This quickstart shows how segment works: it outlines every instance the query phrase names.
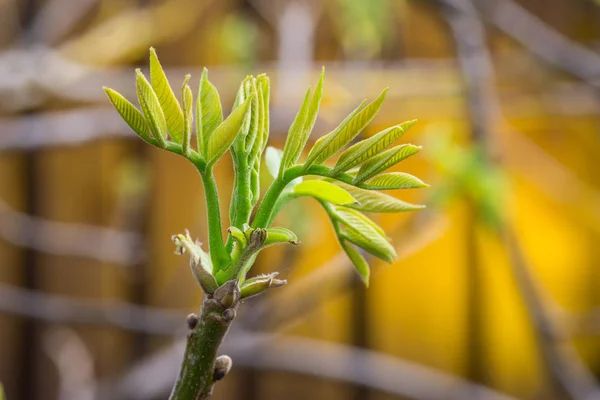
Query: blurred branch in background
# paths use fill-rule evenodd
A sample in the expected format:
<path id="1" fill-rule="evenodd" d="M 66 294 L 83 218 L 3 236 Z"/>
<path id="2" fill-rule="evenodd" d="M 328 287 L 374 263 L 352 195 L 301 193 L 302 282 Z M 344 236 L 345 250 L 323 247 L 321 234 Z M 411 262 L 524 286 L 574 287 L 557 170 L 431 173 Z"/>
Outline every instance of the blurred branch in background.
<path id="1" fill-rule="evenodd" d="M 174 310 L 143 306 L 116 300 L 104 301 L 69 297 L 24 289 L 14 286 L 0 283 L 0 311 L 16 315 L 23 316 L 57 324 L 79 324 L 110 328 L 115 328 L 129 331 L 168 336 L 177 334 L 177 326 L 184 328 L 185 312 Z"/>
<path id="2" fill-rule="evenodd" d="M 555 326 L 554 316 L 548 311 L 550 301 L 544 294 L 526 262 L 511 228 L 506 226 L 498 208 L 494 224 L 499 224 L 499 231 L 510 257 L 510 265 L 524 303 L 534 326 L 541 352 L 554 383 L 571 399 L 579 400 L 600 398 L 600 389 L 594 376 L 585 365 L 571 343 L 563 340 L 563 335 L 558 332 Z M 493 136 L 492 128 L 500 123 L 508 126 L 508 122 L 501 120 L 502 112 L 495 89 L 493 64 L 487 47 L 484 27 L 479 18 L 478 13 L 469 0 L 440 0 L 448 9 L 448 20 L 457 42 L 458 54 L 466 84 L 470 115 L 473 119 L 472 127 L 476 144 L 485 146 L 486 151 L 490 149 L 490 141 Z M 488 158 L 492 156 L 489 151 L 482 154 Z M 479 302 L 480 299 L 471 298 L 469 302 Z"/>
<path id="3" fill-rule="evenodd" d="M 576 400 L 600 399 L 600 388 L 596 379 L 581 359 L 571 342 L 564 340 L 564 334 L 559 330 L 549 307 L 552 303 L 533 276 L 531 267 L 528 263 L 515 235 L 510 227 L 500 226 L 498 233 L 506 248 L 509 255 L 512 272 L 538 337 L 538 343 L 543 356 L 549 369 L 569 398 Z"/>
<path id="4" fill-rule="evenodd" d="M 95 6 L 101 1 L 99 0 L 78 0 L 74 2 L 71 0 L 49 0 L 44 3 L 36 15 L 28 33 L 32 42 L 49 46 L 55 45 L 69 34 L 75 27 L 80 20 Z M 69 13 L 64 11 L 68 9 Z"/>
<path id="5" fill-rule="evenodd" d="M 117 229 L 100 227 L 85 224 L 51 221 L 43 218 L 30 216 L 12 209 L 7 203 L 0 199 L 0 237 L 8 242 L 21 247 L 34 249 L 41 252 L 57 255 L 76 256 L 127 266 L 144 259 L 146 255 L 139 251 L 142 237 L 132 232 L 121 231 Z"/>
<path id="6" fill-rule="evenodd" d="M 473 4 L 480 5 L 485 17 L 505 33 L 523 45 L 532 52 L 544 60 L 567 71 L 592 85 L 597 89 L 600 88 L 600 55 L 569 39 L 545 23 L 538 17 L 532 14 L 520 5 L 511 0 L 475 0 Z"/>
<path id="7" fill-rule="evenodd" d="M 508 400 L 513 398 L 480 385 L 467 382 L 457 377 L 416 364 L 376 352 L 324 341 L 283 335 L 276 335 L 240 330 L 236 330 L 227 337 L 222 350 L 231 356 L 239 366 L 256 369 L 274 370 L 298 373 L 309 376 L 332 379 L 363 386 L 389 394 L 416 399 L 464 399 L 465 393 L 474 393 L 490 400 Z M 104 383 L 100 393 L 113 393 L 113 398 L 146 399 L 166 393 L 171 385 L 173 367 L 178 365 L 185 344 L 181 342 L 176 345 L 160 352 L 131 369 L 118 383 Z"/>
<path id="8" fill-rule="evenodd" d="M 95 400 L 97 391 L 95 375 L 94 360 L 93 355 L 79 335 L 71 329 L 62 327 L 60 328 L 50 328 L 45 331 L 42 338 L 44 351 L 53 362 L 59 376 L 59 389 L 58 400 Z"/>

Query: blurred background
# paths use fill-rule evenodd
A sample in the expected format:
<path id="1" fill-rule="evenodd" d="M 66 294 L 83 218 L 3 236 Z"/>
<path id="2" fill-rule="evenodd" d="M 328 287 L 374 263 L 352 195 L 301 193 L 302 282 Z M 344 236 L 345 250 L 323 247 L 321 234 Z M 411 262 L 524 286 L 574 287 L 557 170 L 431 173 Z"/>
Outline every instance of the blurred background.
<path id="1" fill-rule="evenodd" d="M 100 86 L 105 85 L 135 99 L 134 67 L 147 68 L 148 48 L 154 45 L 175 89 L 188 72 L 196 85 L 204 65 L 220 92 L 226 113 L 231 107 L 237 86 L 246 74 L 268 73 L 272 80 L 271 144 L 280 148 L 306 88 L 316 82 L 322 66 L 326 67 L 325 94 L 313 140 L 328 131 L 365 98 L 373 99 L 384 87 L 391 87 L 385 104 L 362 138 L 405 120 L 420 120 L 401 140 L 425 146 L 422 152 L 394 168 L 421 177 L 433 188 L 390 193 L 405 200 L 429 205 L 425 212 L 373 216 L 387 231 L 400 255 L 394 266 L 372 259 L 372 286 L 366 291 L 340 249 L 325 213 L 310 199 L 290 203 L 277 222 L 296 231 L 303 245 L 268 249 L 257 259 L 256 272 L 280 271 L 290 284 L 244 304 L 222 350 L 234 359 L 233 372 L 216 388 L 215 399 L 598 399 L 600 387 L 600 2 L 587 0 L 0 0 L 0 379 L 10 400 L 166 399 L 179 367 L 185 333 L 185 315 L 198 309 L 201 296 L 185 258 L 174 255 L 170 235 L 189 229 L 193 236 L 206 240 L 206 220 L 201 182 L 190 163 L 140 142 L 110 106 Z M 217 175 L 224 208 L 228 203 L 232 185 L 232 167 L 228 155 L 218 164 Z M 263 189 L 272 178 L 264 171 Z"/>

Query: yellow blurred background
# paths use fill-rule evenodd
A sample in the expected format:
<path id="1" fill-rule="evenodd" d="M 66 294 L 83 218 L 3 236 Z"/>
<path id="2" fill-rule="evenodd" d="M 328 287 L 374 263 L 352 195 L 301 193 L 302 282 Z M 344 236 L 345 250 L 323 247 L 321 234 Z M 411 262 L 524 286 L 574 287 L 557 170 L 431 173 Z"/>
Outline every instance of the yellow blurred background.
<path id="1" fill-rule="evenodd" d="M 400 257 L 392 266 L 371 258 L 371 288 L 365 290 L 340 249 L 325 213 L 310 199 L 295 201 L 284 210 L 278 223 L 295 230 L 303 244 L 294 248 L 271 248 L 260 254 L 254 272 L 279 271 L 290 284 L 244 304 L 222 350 L 233 358 L 233 371 L 216 389 L 214 399 L 600 399 L 600 117 L 600 3 L 589 0 L 0 0 L 0 379 L 9 400 L 166 399 L 179 368 L 187 313 L 196 311 L 202 295 L 184 258 L 174 255 L 170 235 L 186 230 L 206 241 L 206 219 L 201 182 L 192 166 L 181 158 L 141 143 L 111 108 L 101 88 L 105 84 L 134 99 L 134 67 L 147 67 L 148 47 L 154 46 L 175 88 L 188 72 L 196 83 L 205 65 L 228 112 L 243 76 L 267 72 L 272 82 L 270 145 L 280 148 L 306 88 L 326 69 L 325 93 L 313 140 L 330 130 L 364 98 L 372 99 L 385 87 L 390 87 L 385 105 L 362 137 L 406 120 L 420 120 L 401 140 L 425 146 L 418 155 L 394 167 L 431 183 L 432 188 L 390 193 L 408 201 L 427 204 L 425 212 L 371 216 L 386 229 Z M 218 185 L 226 211 L 232 186 L 232 166 L 228 155 L 217 166 Z M 272 178 L 264 170 L 263 191 Z"/>

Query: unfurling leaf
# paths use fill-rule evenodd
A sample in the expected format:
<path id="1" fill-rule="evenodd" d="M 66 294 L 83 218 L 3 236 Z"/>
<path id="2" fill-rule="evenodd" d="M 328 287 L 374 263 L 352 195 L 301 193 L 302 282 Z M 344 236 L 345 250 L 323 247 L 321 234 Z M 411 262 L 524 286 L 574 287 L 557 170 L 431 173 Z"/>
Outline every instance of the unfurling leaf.
<path id="1" fill-rule="evenodd" d="M 224 155 L 236 138 L 246 117 L 252 97 L 250 97 L 230 114 L 214 131 L 209 137 L 206 153 L 208 163 L 213 165 Z"/>
<path id="2" fill-rule="evenodd" d="M 343 249 L 351 261 L 359 275 L 366 287 L 370 286 L 369 285 L 370 273 L 370 268 L 367 262 L 361 254 L 350 244 L 344 240 L 340 240 L 340 243 Z"/>
<path id="3" fill-rule="evenodd" d="M 322 137 L 317 141 L 311 150 L 305 163 L 305 168 L 313 164 L 320 164 L 339 151 L 360 133 L 373 119 L 381 107 L 388 89 L 385 89 L 378 98 L 361 110 L 346 123 L 342 122 L 340 126 L 333 131 Z"/>
<path id="4" fill-rule="evenodd" d="M 335 218 L 341 222 L 346 226 L 339 233 L 342 239 L 345 239 L 364 249 L 370 253 L 378 257 L 391 263 L 397 256 L 395 250 L 388 241 L 382 229 L 371 220 L 358 211 L 339 206 L 335 206 Z"/>
<path id="5" fill-rule="evenodd" d="M 338 205 L 351 204 L 355 203 L 356 201 L 349 193 L 340 187 L 326 181 L 320 180 L 308 180 L 310 181 L 305 181 L 298 184 L 293 188 L 293 192 L 296 197 L 305 196 L 310 196 L 322 201 Z"/>
<path id="6" fill-rule="evenodd" d="M 228 228 L 228 230 L 230 234 L 239 244 L 243 249 L 246 246 L 247 242 L 246 236 L 245 236 L 243 231 L 238 228 L 234 226 L 232 226 Z"/>
<path id="7" fill-rule="evenodd" d="M 143 115 L 135 106 L 119 93 L 109 88 L 105 87 L 103 88 L 114 107 L 116 109 L 123 119 L 136 134 L 145 141 L 156 146 L 156 141 L 151 136 L 150 129 Z"/>
<path id="8" fill-rule="evenodd" d="M 416 123 L 415 119 L 387 129 L 369 138 L 359 142 L 352 146 L 342 153 L 335 167 L 329 175 L 334 176 L 338 173 L 346 171 L 360 164 L 385 150 L 404 134 L 411 127 Z"/>
<path id="9" fill-rule="evenodd" d="M 251 101 L 250 110 L 248 120 L 248 132 L 244 140 L 244 151 L 249 155 L 251 152 L 253 146 L 257 139 L 261 122 L 260 117 L 260 109 L 259 107 L 260 97 L 256 83 L 256 79 L 254 77 L 247 83 L 247 94 L 250 95 L 254 94 L 254 95 Z"/>
<path id="10" fill-rule="evenodd" d="M 187 75 L 184 81 L 182 88 L 182 101 L 184 120 L 184 129 L 183 133 L 182 144 L 183 154 L 187 155 L 190 145 L 191 134 L 192 130 L 193 118 L 193 95 L 190 87 L 188 84 L 191 75 Z"/>
<path id="11" fill-rule="evenodd" d="M 216 280 L 212 274 L 212 266 L 209 255 L 202 250 L 199 243 L 193 241 L 188 232 L 186 232 L 186 235 L 180 234 L 172 236 L 172 239 L 176 246 L 175 254 L 181 255 L 188 251 L 190 255 L 190 266 L 194 277 L 203 290 L 207 293 L 213 294 L 218 286 Z"/>
<path id="12" fill-rule="evenodd" d="M 421 147 L 408 144 L 407 144 L 394 147 L 364 162 L 360 168 L 359 172 L 353 180 L 353 184 L 357 185 L 374 176 L 416 153 L 421 149 Z"/>
<path id="13" fill-rule="evenodd" d="M 297 114 L 289 129 L 287 139 L 284 148 L 282 159 L 280 166 L 279 175 L 282 176 L 285 170 L 292 165 L 294 161 L 292 161 L 295 156 L 297 145 L 301 140 L 303 134 L 303 130 L 307 119 L 310 105 L 310 100 L 311 88 L 309 88 L 306 93 L 302 105 Z"/>
<path id="14" fill-rule="evenodd" d="M 214 131 L 223 121 L 222 107 L 219 94 L 216 88 L 208 79 L 208 72 L 205 67 L 200 80 L 198 91 L 196 105 L 196 128 L 199 153 L 206 157 L 206 148 L 210 137 Z"/>
<path id="15" fill-rule="evenodd" d="M 267 228 L 267 236 L 265 241 L 263 245 L 265 247 L 275 244 L 282 243 L 290 243 L 295 245 L 299 244 L 298 238 L 295 233 L 290 230 L 286 228 L 278 227 Z"/>
<path id="16" fill-rule="evenodd" d="M 269 274 L 264 275 L 260 275 L 247 279 L 242 283 L 240 287 L 241 293 L 241 299 L 246 299 L 253 296 L 260 294 L 266 291 L 267 289 L 279 287 L 284 285 L 288 282 L 285 280 L 276 279 L 279 273 L 278 272 L 274 272 Z"/>
<path id="17" fill-rule="evenodd" d="M 323 88 L 324 70 L 323 68 L 319 81 L 309 103 L 308 98 L 310 91 L 308 91 L 301 109 L 296 118 L 289 131 L 284 150 L 281 174 L 283 174 L 283 170 L 292 166 L 297 162 L 300 155 L 305 146 L 314 127 L 318 114 L 323 93 Z"/>
<path id="18" fill-rule="evenodd" d="M 359 203 L 347 205 L 347 207 L 366 212 L 392 213 L 418 210 L 426 207 L 424 206 L 411 204 L 400 200 L 392 196 L 374 191 L 360 189 L 353 186 L 341 183 L 337 183 L 355 198 Z"/>
<path id="19" fill-rule="evenodd" d="M 400 189 L 423 188 L 429 187 L 430 186 L 418 178 L 406 173 L 400 172 L 393 172 L 389 173 L 386 173 L 375 176 L 360 185 L 361 188 L 371 190 L 387 190 Z"/>
<path id="20" fill-rule="evenodd" d="M 153 135 L 161 145 L 161 147 L 165 147 L 165 141 L 167 134 L 167 127 L 165 117 L 156 94 L 140 69 L 136 69 L 136 88 L 139 102 L 143 113 Z"/>
<path id="21" fill-rule="evenodd" d="M 181 145 L 184 135 L 184 120 L 183 113 L 161 65 L 158 59 L 156 52 L 154 48 L 150 48 L 150 71 L 151 85 L 157 97 L 164 114 L 168 131 L 172 139 Z"/>

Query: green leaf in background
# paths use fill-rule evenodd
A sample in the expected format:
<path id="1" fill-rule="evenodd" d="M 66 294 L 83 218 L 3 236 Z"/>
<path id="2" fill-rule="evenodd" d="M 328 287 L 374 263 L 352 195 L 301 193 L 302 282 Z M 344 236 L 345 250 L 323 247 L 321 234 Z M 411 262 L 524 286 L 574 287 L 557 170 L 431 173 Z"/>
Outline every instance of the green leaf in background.
<path id="1" fill-rule="evenodd" d="M 305 196 L 310 196 L 322 201 L 338 205 L 351 204 L 355 203 L 356 201 L 347 191 L 340 187 L 326 181 L 320 180 L 308 180 L 310 181 L 305 181 L 298 184 L 293 188 L 293 192 L 296 197 Z"/>
<path id="2" fill-rule="evenodd" d="M 381 107 L 388 89 L 386 87 L 379 96 L 379 97 L 355 115 L 346 123 L 344 122 L 333 131 L 317 140 L 310 152 L 306 161 L 305 165 L 319 164 L 325 161 L 341 149 L 356 137 L 373 119 Z"/>
<path id="3" fill-rule="evenodd" d="M 346 171 L 356 166 L 387 149 L 391 145 L 416 123 L 415 119 L 387 129 L 369 138 L 355 144 L 342 153 L 335 167 L 331 172 L 330 176 L 334 176 L 338 173 Z"/>
<path id="4" fill-rule="evenodd" d="M 156 142 L 151 136 L 150 129 L 142 113 L 130 102 L 120 94 L 114 90 L 103 86 L 104 90 L 115 109 L 116 109 L 123 119 L 136 134 L 145 141 L 155 146 Z"/>
<path id="5" fill-rule="evenodd" d="M 190 75 L 186 75 L 184 82 L 182 86 L 182 101 L 184 121 L 184 129 L 183 133 L 182 144 L 183 154 L 186 155 L 189 149 L 192 130 L 193 120 L 193 96 L 192 91 L 188 83 L 190 79 Z"/>
<path id="6" fill-rule="evenodd" d="M 336 184 L 345 189 L 349 193 L 357 200 L 358 204 L 351 204 L 346 206 L 354 209 L 367 212 L 390 213 L 412 211 L 425 208 L 425 206 L 411 204 L 400 200 L 392 196 L 378 192 L 360 189 L 353 186 L 341 183 Z"/>
<path id="7" fill-rule="evenodd" d="M 164 114 L 168 131 L 172 139 L 177 143 L 181 144 L 183 140 L 185 126 L 184 125 L 184 117 L 180 106 L 158 59 L 155 49 L 150 47 L 150 75 L 152 87 L 157 97 Z"/>
<path id="8" fill-rule="evenodd" d="M 284 171 L 293 164 L 293 158 L 294 158 L 297 145 L 302 139 L 303 131 L 308 115 L 310 104 L 310 100 L 311 88 L 309 88 L 306 93 L 302 105 L 297 114 L 289 129 L 288 134 L 284 148 L 282 159 L 280 166 L 279 175 L 283 176 Z"/>
<path id="9" fill-rule="evenodd" d="M 214 165 L 225 153 L 227 151 L 238 135 L 246 117 L 252 98 L 253 97 L 248 98 L 227 117 L 214 131 L 210 136 L 207 144 L 206 155 L 209 164 Z"/>
<path id="10" fill-rule="evenodd" d="M 274 244 L 283 243 L 290 243 L 295 245 L 299 244 L 298 238 L 295 233 L 290 230 L 286 228 L 280 227 L 272 227 L 267 229 L 267 236 L 265 241 L 262 247 L 266 247 Z"/>
<path id="11" fill-rule="evenodd" d="M 358 211 L 341 206 L 336 206 L 334 217 L 344 224 L 346 228 L 340 231 L 341 238 L 349 241 L 364 249 L 370 253 L 378 257 L 391 263 L 397 256 L 395 250 L 388 241 L 382 229 L 374 222 Z"/>
<path id="12" fill-rule="evenodd" d="M 370 268 L 367 262 L 361 254 L 350 244 L 344 240 L 339 240 L 340 244 L 354 266 L 365 286 L 367 287 L 369 286 L 370 272 Z"/>
<path id="13" fill-rule="evenodd" d="M 138 97 L 142 111 L 153 135 L 158 141 L 163 148 L 166 144 L 165 140 L 167 136 L 167 127 L 165 117 L 156 94 L 140 69 L 136 69 L 136 88 Z"/>
<path id="14" fill-rule="evenodd" d="M 208 79 L 208 71 L 204 67 L 200 81 L 198 90 L 196 106 L 196 128 L 199 153 L 206 157 L 206 149 L 209 139 L 214 131 L 223 121 L 222 107 L 219 94 L 216 88 Z"/>
<path id="15" fill-rule="evenodd" d="M 265 155 L 265 162 L 268 170 L 271 175 L 274 179 L 277 179 L 283 155 L 283 151 L 274 147 L 270 146 L 266 148 Z"/>
<path id="16" fill-rule="evenodd" d="M 368 180 L 360 185 L 361 188 L 371 190 L 386 190 L 401 189 L 422 188 L 431 187 L 418 178 L 406 173 L 400 172 L 391 172 L 389 173 L 380 174 Z"/>
<path id="17" fill-rule="evenodd" d="M 416 153 L 421 149 L 421 147 L 408 144 L 404 144 L 392 148 L 364 162 L 361 167 L 353 182 L 356 185 L 374 176 Z"/>

